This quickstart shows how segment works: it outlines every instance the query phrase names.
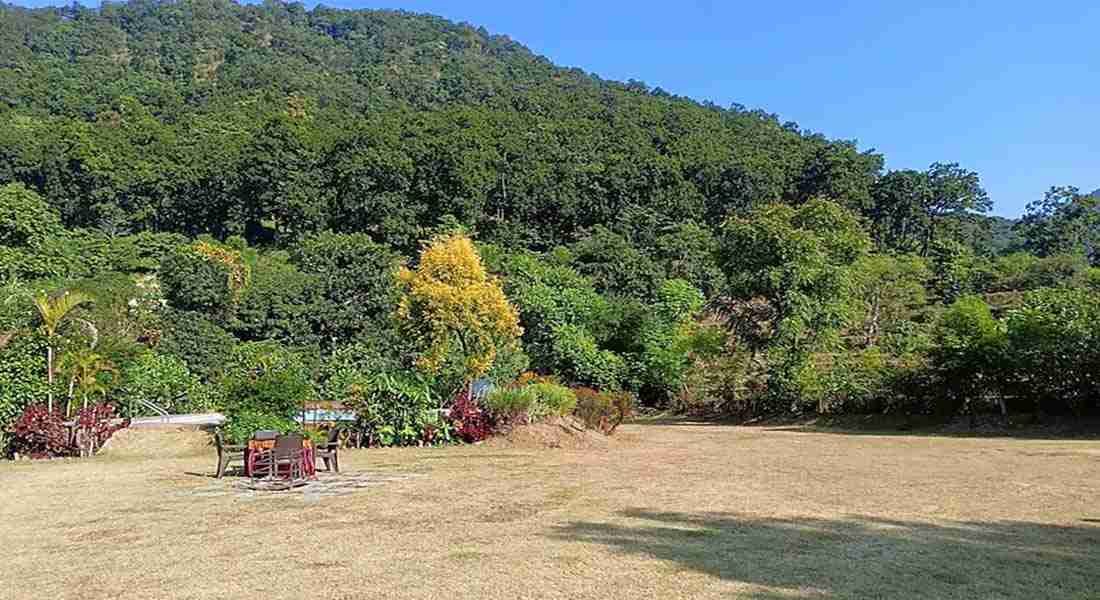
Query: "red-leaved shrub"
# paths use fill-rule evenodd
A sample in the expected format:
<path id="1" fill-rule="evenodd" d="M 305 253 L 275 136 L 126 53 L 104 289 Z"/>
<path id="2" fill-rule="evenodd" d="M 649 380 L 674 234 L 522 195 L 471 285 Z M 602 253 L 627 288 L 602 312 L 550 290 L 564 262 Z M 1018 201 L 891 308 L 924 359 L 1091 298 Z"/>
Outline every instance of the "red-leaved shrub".
<path id="1" fill-rule="evenodd" d="M 588 428 L 598 430 L 607 435 L 613 434 L 615 430 L 626 418 L 630 417 L 633 411 L 633 398 L 626 392 L 602 392 L 589 388 L 581 387 L 573 389 L 578 400 L 573 413 L 583 421 Z"/>
<path id="2" fill-rule="evenodd" d="M 129 425 L 129 420 L 115 423 L 115 411 L 114 406 L 104 403 L 84 408 L 79 411 L 76 421 L 76 430 L 74 444 L 78 453 L 82 456 L 89 456 L 93 454 L 117 431 Z"/>
<path id="3" fill-rule="evenodd" d="M 490 416 L 481 408 L 476 399 L 471 396 L 468 390 L 464 390 L 457 395 L 452 404 L 449 415 L 456 436 L 466 442 L 471 443 L 483 440 L 492 434 L 493 428 Z"/>
<path id="4" fill-rule="evenodd" d="M 14 451 L 35 458 L 45 458 L 76 455 L 91 455 L 102 446 L 113 433 L 127 426 L 129 421 L 115 422 L 114 407 L 108 404 L 95 405 L 79 411 L 71 431 L 65 424 L 64 416 L 59 410 L 49 411 L 46 406 L 38 404 L 27 407 L 12 428 Z"/>
<path id="5" fill-rule="evenodd" d="M 26 407 L 12 427 L 13 441 L 13 449 L 18 453 L 27 455 L 33 458 L 45 458 L 68 455 L 71 450 L 69 432 L 63 423 L 64 419 L 60 410 L 48 411 L 46 405 L 39 404 Z"/>

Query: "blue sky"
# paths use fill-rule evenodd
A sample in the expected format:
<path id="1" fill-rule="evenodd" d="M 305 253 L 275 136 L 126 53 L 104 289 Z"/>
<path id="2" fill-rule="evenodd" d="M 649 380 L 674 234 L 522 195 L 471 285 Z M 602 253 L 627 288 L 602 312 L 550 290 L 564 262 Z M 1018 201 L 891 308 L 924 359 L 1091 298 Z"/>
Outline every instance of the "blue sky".
<path id="1" fill-rule="evenodd" d="M 506 34 L 560 65 L 579 67 L 611 80 L 637 79 L 671 92 L 726 105 L 735 102 L 754 108 L 761 108 L 828 136 L 857 140 L 863 149 L 874 148 L 886 155 L 888 168 L 922 168 L 935 161 L 954 161 L 979 172 L 999 215 L 1016 216 L 1052 185 L 1075 185 L 1087 191 L 1100 188 L 1100 2 L 1085 0 L 1050 2 L 731 2 L 722 0 L 640 1 L 406 0 L 334 0 L 324 4 L 337 7 L 395 8 L 432 13 L 486 27 L 490 32 Z M 24 6 L 52 3 L 23 0 Z"/>

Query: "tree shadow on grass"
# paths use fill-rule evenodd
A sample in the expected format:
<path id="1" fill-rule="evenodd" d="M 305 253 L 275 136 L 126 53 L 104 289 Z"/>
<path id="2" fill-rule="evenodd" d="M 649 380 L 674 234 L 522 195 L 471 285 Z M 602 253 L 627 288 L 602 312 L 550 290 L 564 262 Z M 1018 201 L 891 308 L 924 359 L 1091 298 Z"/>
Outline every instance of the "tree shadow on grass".
<path id="1" fill-rule="evenodd" d="M 939 524 L 855 516 L 842 519 L 796 518 L 767 518 L 729 513 L 683 513 L 628 510 L 612 523 L 576 522 L 561 527 L 551 535 L 554 539 L 606 546 L 619 553 L 667 561 L 680 569 L 702 573 L 727 581 L 753 585 L 749 598 L 803 597 L 847 599 L 912 598 L 957 599 L 1073 599 L 1100 598 L 1100 526 L 1069 526 L 1010 521 Z"/>
<path id="2" fill-rule="evenodd" d="M 881 415 L 843 415 L 824 417 L 787 417 L 746 421 L 730 418 L 707 418 L 672 416 L 649 417 L 631 420 L 628 424 L 644 426 L 709 427 L 737 426 L 747 430 L 757 430 L 761 432 L 778 432 L 877 436 L 1018 439 L 1049 441 L 1078 440 L 1100 440 L 1100 417 L 1049 417 L 1041 423 L 1020 423 L 1015 420 L 1025 420 L 1034 417 L 1017 415 L 1007 419 L 997 416 L 983 416 L 981 421 L 972 429 L 964 417 L 949 420 L 925 416 Z"/>

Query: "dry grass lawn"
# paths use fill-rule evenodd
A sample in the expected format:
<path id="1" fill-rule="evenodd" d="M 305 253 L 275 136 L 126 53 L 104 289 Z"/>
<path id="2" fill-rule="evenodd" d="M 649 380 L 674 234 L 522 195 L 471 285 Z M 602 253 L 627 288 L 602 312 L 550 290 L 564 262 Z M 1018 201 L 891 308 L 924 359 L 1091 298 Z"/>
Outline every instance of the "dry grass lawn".
<path id="1" fill-rule="evenodd" d="M 526 450 L 473 447 L 346 452 L 344 470 L 390 476 L 414 474 L 345 496 L 314 498 L 278 492 L 251 498 L 237 494 L 196 495 L 212 487 L 213 452 L 154 460 L 120 453 L 87 461 L 0 464 L 0 598 L 143 598 L 776 598 L 1100 599 L 1100 442 L 857 435 L 680 423 L 624 426 L 626 440 L 600 450 Z"/>

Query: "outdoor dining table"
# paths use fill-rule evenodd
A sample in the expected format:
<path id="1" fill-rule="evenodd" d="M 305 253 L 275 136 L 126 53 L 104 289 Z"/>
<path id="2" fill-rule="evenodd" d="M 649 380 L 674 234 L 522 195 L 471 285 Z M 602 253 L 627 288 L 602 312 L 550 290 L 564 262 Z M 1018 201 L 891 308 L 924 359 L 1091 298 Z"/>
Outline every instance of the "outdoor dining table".
<path id="1" fill-rule="evenodd" d="M 276 439 L 250 439 L 245 450 L 245 475 L 251 477 L 252 475 L 252 469 L 253 457 L 260 452 L 270 450 L 274 448 Z M 314 477 L 316 471 L 315 466 L 313 445 L 310 439 L 306 438 L 303 441 L 303 471 L 307 477 Z"/>

